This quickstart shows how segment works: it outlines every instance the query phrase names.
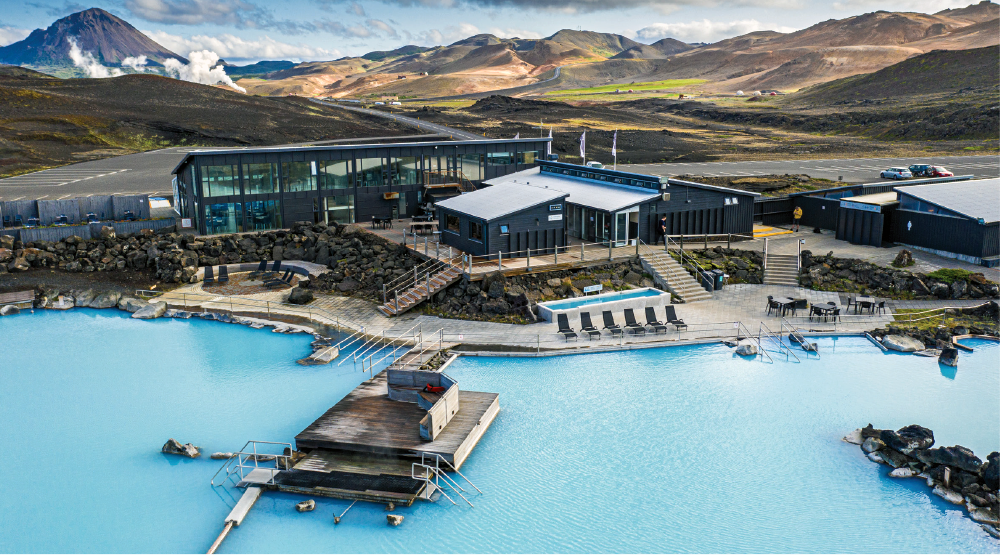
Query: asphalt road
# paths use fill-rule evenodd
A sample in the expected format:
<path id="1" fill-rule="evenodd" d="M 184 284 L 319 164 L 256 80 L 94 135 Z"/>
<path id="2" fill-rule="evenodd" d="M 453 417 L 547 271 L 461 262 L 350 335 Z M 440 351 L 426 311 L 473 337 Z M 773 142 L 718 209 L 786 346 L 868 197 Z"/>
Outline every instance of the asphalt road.
<path id="1" fill-rule="evenodd" d="M 323 105 L 340 108 L 346 110 L 382 117 L 417 127 L 421 131 L 428 132 L 451 136 L 456 140 L 483 140 L 487 137 L 440 125 L 419 120 L 405 116 L 392 114 L 379 110 L 347 106 L 340 104 L 312 99 L 312 101 Z"/>
<path id="2" fill-rule="evenodd" d="M 849 183 L 876 182 L 881 180 L 879 172 L 891 166 L 907 166 L 918 163 L 927 163 L 943 166 L 957 175 L 973 175 L 978 178 L 1000 177 L 1000 155 L 984 156 L 931 157 L 913 158 L 873 158 L 818 160 L 682 163 L 640 164 L 618 166 L 621 171 L 667 176 L 684 175 L 699 175 L 711 177 L 805 174 L 815 178 L 836 180 L 840 178 Z"/>

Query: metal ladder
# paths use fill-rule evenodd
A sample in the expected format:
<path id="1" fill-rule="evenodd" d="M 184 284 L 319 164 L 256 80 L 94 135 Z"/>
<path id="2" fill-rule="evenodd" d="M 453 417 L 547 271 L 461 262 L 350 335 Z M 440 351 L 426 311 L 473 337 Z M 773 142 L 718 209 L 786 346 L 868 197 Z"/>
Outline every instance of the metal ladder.
<path id="1" fill-rule="evenodd" d="M 761 342 L 761 337 L 763 336 L 778 345 L 779 353 L 784 352 L 787 360 L 789 354 L 798 364 L 802 361 L 794 354 L 789 346 L 785 345 L 780 336 L 776 336 L 763 322 L 760 322 L 759 326 L 757 339 L 761 349 L 763 349 L 763 345 Z"/>
<path id="2" fill-rule="evenodd" d="M 448 461 L 439 454 L 422 452 L 420 464 L 415 462 L 411 464 L 411 478 L 425 482 L 426 485 L 421 495 L 423 499 L 431 500 L 434 493 L 439 492 L 453 504 L 458 505 L 447 492 L 446 488 L 451 490 L 453 494 L 456 494 L 470 506 L 474 508 L 473 503 L 462 493 L 469 493 L 447 474 L 441 463 L 445 465 L 464 480 L 482 496 L 482 491 Z"/>
<path id="3" fill-rule="evenodd" d="M 294 451 L 290 443 L 249 440 L 240 451 L 232 454 L 215 474 L 210 482 L 213 487 L 219 487 L 224 485 L 228 482 L 232 482 L 238 487 L 246 485 L 246 475 L 256 470 L 263 470 L 270 474 L 269 478 L 262 483 L 266 485 L 274 485 L 274 476 L 282 470 L 291 468 L 292 456 L 282 454 L 258 453 L 257 445 L 275 445 L 287 448 L 289 454 Z M 235 475 L 239 475 L 239 482 L 233 480 Z M 272 460 L 262 460 L 272 456 Z M 274 463 L 272 467 L 266 463 Z M 266 466 L 260 466 L 263 461 Z M 245 474 L 246 469 L 251 471 Z"/>

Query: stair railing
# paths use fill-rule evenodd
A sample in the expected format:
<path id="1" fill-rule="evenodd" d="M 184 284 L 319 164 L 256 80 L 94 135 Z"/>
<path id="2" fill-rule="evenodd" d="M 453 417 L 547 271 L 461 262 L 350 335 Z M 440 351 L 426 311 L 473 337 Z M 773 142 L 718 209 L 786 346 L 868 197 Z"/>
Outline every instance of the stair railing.
<path id="1" fill-rule="evenodd" d="M 438 454 L 421 452 L 421 463 L 411 462 L 411 479 L 422 481 L 427 485 L 425 489 L 425 498 L 429 499 L 435 491 L 439 491 L 453 504 L 457 504 L 445 490 L 446 487 L 465 501 L 469 506 L 474 508 L 474 504 L 462 494 L 467 492 L 441 468 L 441 462 L 445 463 L 477 490 L 482 495 L 481 490 L 459 472 L 445 459 Z"/>
<path id="2" fill-rule="evenodd" d="M 274 485 L 274 477 L 279 471 L 291 468 L 292 458 L 291 454 L 294 450 L 290 443 L 249 440 L 239 452 L 232 454 L 215 474 L 209 483 L 214 487 L 219 487 L 230 481 L 238 474 L 240 479 L 238 483 L 245 481 L 245 469 L 256 470 L 262 468 L 270 473 L 270 477 L 264 484 L 269 485 Z M 279 454 L 258 453 L 257 445 L 276 445 L 285 447 L 290 455 Z M 261 462 L 274 462 L 274 467 L 260 467 Z M 224 473 L 223 477 L 216 484 L 216 479 Z"/>
<path id="3" fill-rule="evenodd" d="M 383 304 L 388 306 L 390 297 L 397 299 L 403 293 L 413 288 L 422 285 L 427 289 L 426 294 L 430 294 L 429 288 L 431 279 L 441 272 L 451 269 L 464 273 L 464 269 L 460 267 L 462 255 L 446 259 L 439 259 L 433 258 L 429 259 L 388 283 L 383 285 Z"/>
<path id="4" fill-rule="evenodd" d="M 778 345 L 779 353 L 784 352 L 787 360 L 789 355 L 799 363 L 802 361 L 792 352 L 790 346 L 786 346 L 780 336 L 776 336 L 763 322 L 760 322 L 757 336 L 758 342 L 762 347 L 761 337 L 762 335 Z"/>
<path id="5" fill-rule="evenodd" d="M 741 340 L 741 331 L 744 335 L 743 338 L 749 339 L 755 342 L 757 346 L 758 353 L 768 358 L 768 359 L 772 364 L 774 361 L 760 343 L 759 339 L 752 334 L 750 332 L 741 321 L 736 321 L 737 335 L 737 341 Z"/>

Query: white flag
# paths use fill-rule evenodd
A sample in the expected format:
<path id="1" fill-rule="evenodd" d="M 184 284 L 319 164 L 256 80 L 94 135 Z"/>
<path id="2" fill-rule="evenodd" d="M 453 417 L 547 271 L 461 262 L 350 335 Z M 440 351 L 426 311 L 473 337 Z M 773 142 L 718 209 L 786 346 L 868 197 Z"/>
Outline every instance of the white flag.
<path id="1" fill-rule="evenodd" d="M 586 131 L 584 131 L 580 139 L 580 151 L 581 159 L 582 157 L 585 161 L 585 143 Z"/>
<path id="2" fill-rule="evenodd" d="M 515 140 L 519 139 L 519 133 L 517 133 L 514 138 Z"/>
<path id="3" fill-rule="evenodd" d="M 617 130 L 616 130 L 613 137 L 612 154 L 615 158 L 616 156 L 616 150 L 617 134 Z"/>
<path id="4" fill-rule="evenodd" d="M 546 147 L 546 155 L 549 156 L 551 155 L 552 143 L 552 130 L 550 127 L 549 139 L 551 139 L 547 142 Z"/>

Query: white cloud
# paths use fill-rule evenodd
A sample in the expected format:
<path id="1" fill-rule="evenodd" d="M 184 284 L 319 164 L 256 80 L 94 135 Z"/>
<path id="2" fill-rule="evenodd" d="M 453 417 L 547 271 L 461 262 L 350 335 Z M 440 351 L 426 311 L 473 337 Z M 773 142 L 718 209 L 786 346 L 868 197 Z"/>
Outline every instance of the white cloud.
<path id="1" fill-rule="evenodd" d="M 147 69 L 146 66 L 148 59 L 144 54 L 137 57 L 127 57 L 121 61 L 121 66 L 130 68 L 137 72 L 143 72 Z"/>
<path id="2" fill-rule="evenodd" d="M 407 32 L 404 34 L 408 42 L 419 45 L 426 46 L 434 46 L 452 43 L 480 33 L 479 28 L 472 24 L 467 22 L 463 22 L 457 25 L 449 26 L 439 29 L 431 29 L 420 32 L 414 35 Z"/>
<path id="3" fill-rule="evenodd" d="M 705 20 L 680 23 L 655 23 L 643 28 L 636 32 L 636 39 L 652 42 L 664 38 L 672 38 L 686 42 L 712 42 L 757 31 L 768 30 L 786 33 L 795 31 L 795 28 L 773 24 L 764 24 L 754 19 L 740 20 L 726 22 Z"/>
<path id="4" fill-rule="evenodd" d="M 228 62 L 237 61 L 254 61 L 266 59 L 319 60 L 327 60 L 340 57 L 341 53 L 335 49 L 327 49 L 300 44 L 296 45 L 281 42 L 265 36 L 255 40 L 248 40 L 229 34 L 215 36 L 197 35 L 186 38 L 161 31 L 143 31 L 144 34 L 174 52 L 182 52 L 206 50 L 212 51 Z"/>
<path id="5" fill-rule="evenodd" d="M 358 16 L 363 17 L 367 15 L 362 5 L 356 2 L 352 2 L 349 6 L 348 13 L 352 13 Z"/>
<path id="6" fill-rule="evenodd" d="M 377 19 L 367 19 L 366 24 L 369 28 L 377 30 L 392 38 L 398 38 L 399 35 L 395 29 L 387 23 Z"/>
<path id="7" fill-rule="evenodd" d="M 27 37 L 30 31 L 26 29 L 21 29 L 8 26 L 0 26 L 0 46 L 5 46 L 18 41 L 22 40 Z"/>
<path id="8" fill-rule="evenodd" d="M 90 51 L 82 51 L 74 37 L 69 37 L 70 48 L 69 55 L 74 65 L 84 70 L 88 77 L 93 78 L 104 78 L 121 76 L 123 73 L 119 68 L 108 68 L 101 64 Z"/>
<path id="9" fill-rule="evenodd" d="M 172 75 L 182 80 L 209 85 L 224 84 L 236 90 L 245 94 L 246 90 L 234 83 L 230 77 L 226 75 L 224 67 L 220 65 L 216 65 L 220 58 L 216 53 L 206 50 L 190 52 L 188 56 L 189 64 L 184 64 L 175 58 L 164 61 L 165 70 L 168 75 Z"/>
<path id="10" fill-rule="evenodd" d="M 507 28 L 502 29 L 494 27 L 488 30 L 488 32 L 498 37 L 503 38 L 541 39 L 545 36 L 533 31 L 521 29 Z"/>
<path id="11" fill-rule="evenodd" d="M 124 7 L 132 14 L 148 21 L 169 24 L 196 25 L 206 23 L 212 23 L 217 25 L 232 24 L 243 26 L 247 24 L 249 15 L 259 14 L 260 10 L 257 6 L 242 0 L 124 0 Z"/>

